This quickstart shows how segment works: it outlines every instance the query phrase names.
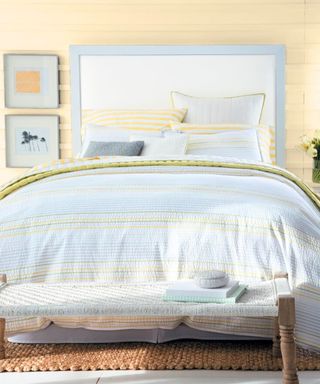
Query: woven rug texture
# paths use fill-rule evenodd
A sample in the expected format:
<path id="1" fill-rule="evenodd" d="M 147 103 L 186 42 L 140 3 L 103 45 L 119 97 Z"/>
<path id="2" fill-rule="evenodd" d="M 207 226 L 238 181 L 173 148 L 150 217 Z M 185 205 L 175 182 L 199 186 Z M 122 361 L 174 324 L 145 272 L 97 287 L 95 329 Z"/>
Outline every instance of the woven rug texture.
<path id="1" fill-rule="evenodd" d="M 193 369 L 236 370 L 280 370 L 282 366 L 281 358 L 273 358 L 272 353 L 272 344 L 268 342 L 222 342 L 200 341 L 176 341 L 160 344 L 138 343 L 96 344 L 22 344 L 6 343 L 6 358 L 0 361 L 0 372 L 10 372 L 85 370 L 172 370 Z M 302 349 L 297 349 L 297 362 L 299 370 L 320 370 L 320 354 L 312 353 Z"/>

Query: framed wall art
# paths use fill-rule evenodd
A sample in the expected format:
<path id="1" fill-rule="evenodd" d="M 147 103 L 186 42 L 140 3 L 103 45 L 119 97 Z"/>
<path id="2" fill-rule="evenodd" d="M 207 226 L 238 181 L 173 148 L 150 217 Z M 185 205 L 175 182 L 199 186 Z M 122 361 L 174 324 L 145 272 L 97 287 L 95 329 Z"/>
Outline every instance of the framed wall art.
<path id="1" fill-rule="evenodd" d="M 6 115 L 5 119 L 6 125 L 5 129 L 6 137 L 6 167 L 30 167 L 50 161 L 59 159 L 59 116 L 51 115 Z"/>
<path id="2" fill-rule="evenodd" d="M 10 108 L 59 108 L 59 95 L 58 56 L 54 55 L 35 55 L 13 54 L 4 54 L 4 72 L 5 94 L 5 107 Z"/>

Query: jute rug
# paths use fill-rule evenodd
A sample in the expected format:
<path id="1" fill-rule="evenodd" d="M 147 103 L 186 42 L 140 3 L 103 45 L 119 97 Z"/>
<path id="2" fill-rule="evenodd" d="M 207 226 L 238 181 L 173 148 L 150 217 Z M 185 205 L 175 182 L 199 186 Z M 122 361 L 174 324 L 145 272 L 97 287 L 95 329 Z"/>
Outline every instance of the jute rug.
<path id="1" fill-rule="evenodd" d="M 238 370 L 281 370 L 281 359 L 272 357 L 271 342 L 231 342 L 187 341 L 176 341 L 163 344 L 135 343 L 100 344 L 36 344 L 38 345 L 8 343 L 6 347 L 7 355 L 6 360 L 0 360 L 0 372 L 9 371 L 47 371 L 70 370 L 170 370 L 193 369 Z M 298 348 L 298 370 L 320 370 L 320 354 L 311 353 Z"/>

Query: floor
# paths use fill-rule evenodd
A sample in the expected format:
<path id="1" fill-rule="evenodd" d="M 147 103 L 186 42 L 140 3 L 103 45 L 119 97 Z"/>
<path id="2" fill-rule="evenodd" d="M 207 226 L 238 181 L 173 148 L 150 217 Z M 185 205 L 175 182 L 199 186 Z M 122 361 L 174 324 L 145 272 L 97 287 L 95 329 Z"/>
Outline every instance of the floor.
<path id="1" fill-rule="evenodd" d="M 281 372 L 249 372 L 227 371 L 200 371 L 194 370 L 192 371 L 106 371 L 84 372 L 56 372 L 34 373 L 4 373 L 0 374 L 0 383 L 5 384 L 107 384 L 185 384 L 258 384 L 281 384 Z M 320 384 L 320 372 L 304 372 L 299 374 L 300 380 L 300 384 Z"/>

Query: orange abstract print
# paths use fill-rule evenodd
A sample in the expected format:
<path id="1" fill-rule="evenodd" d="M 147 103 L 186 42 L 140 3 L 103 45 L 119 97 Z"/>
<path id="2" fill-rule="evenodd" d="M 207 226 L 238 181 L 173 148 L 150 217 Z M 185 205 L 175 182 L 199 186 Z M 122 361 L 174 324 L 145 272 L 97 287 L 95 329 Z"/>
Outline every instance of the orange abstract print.
<path id="1" fill-rule="evenodd" d="M 21 93 L 40 93 L 41 86 L 40 79 L 40 71 L 17 71 L 16 74 L 15 85 L 16 83 L 16 92 Z"/>

